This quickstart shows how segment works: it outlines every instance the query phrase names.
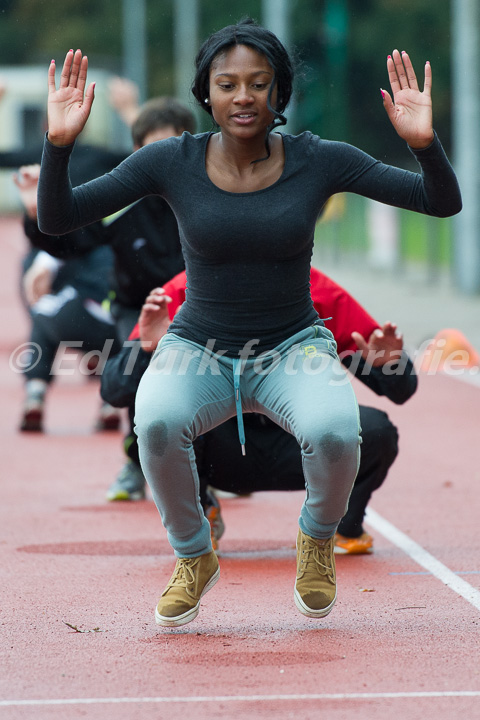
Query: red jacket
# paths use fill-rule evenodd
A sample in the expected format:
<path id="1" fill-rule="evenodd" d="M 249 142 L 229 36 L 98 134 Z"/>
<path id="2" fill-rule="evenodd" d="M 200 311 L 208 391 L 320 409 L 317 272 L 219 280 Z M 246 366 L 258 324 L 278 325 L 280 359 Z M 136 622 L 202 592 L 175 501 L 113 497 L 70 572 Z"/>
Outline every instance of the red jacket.
<path id="1" fill-rule="evenodd" d="M 350 334 L 354 331 L 359 332 L 367 341 L 371 334 L 379 325 L 347 291 L 327 276 L 315 268 L 311 268 L 311 293 L 314 306 L 318 313 L 320 318 L 324 320 L 326 326 L 333 334 L 337 343 L 337 350 L 339 354 L 349 350 L 354 352 L 358 349 Z M 170 317 L 172 320 L 178 308 L 185 300 L 186 280 L 186 272 L 181 272 L 163 286 L 165 293 L 173 299 L 168 308 Z M 138 323 L 132 331 L 129 339 L 139 339 Z"/>

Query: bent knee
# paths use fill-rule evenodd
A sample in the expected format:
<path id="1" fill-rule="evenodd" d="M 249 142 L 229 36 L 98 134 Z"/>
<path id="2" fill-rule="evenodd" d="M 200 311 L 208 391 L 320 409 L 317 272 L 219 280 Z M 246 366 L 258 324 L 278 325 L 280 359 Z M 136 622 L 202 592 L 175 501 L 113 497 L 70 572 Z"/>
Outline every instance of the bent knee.
<path id="1" fill-rule="evenodd" d="M 167 422 L 161 419 L 157 419 L 150 422 L 139 422 L 135 424 L 135 429 L 138 439 L 139 446 L 152 455 L 159 456 L 163 456 L 166 452 L 169 445 L 172 439 Z"/>
<path id="2" fill-rule="evenodd" d="M 138 443 L 140 448 L 156 456 L 162 456 L 167 452 L 170 447 L 178 447 L 184 445 L 189 439 L 189 433 L 188 429 L 189 425 L 188 419 L 183 417 L 175 412 L 142 412 L 142 408 L 136 408 L 134 429 L 138 439 Z"/>
<path id="3" fill-rule="evenodd" d="M 318 451 L 325 460 L 330 463 L 336 463 L 342 461 L 353 454 L 357 453 L 360 442 L 360 438 L 358 430 L 352 428 L 352 432 L 339 432 L 334 430 L 328 431 L 321 436 L 318 441 L 317 446 Z"/>
<path id="4" fill-rule="evenodd" d="M 335 464 L 339 462 L 344 462 L 353 457 L 356 457 L 361 442 L 358 425 L 352 423 L 347 426 L 335 428 L 331 428 L 313 437 L 309 434 L 306 439 L 300 441 L 302 449 L 304 455 L 314 454 L 329 464 Z"/>

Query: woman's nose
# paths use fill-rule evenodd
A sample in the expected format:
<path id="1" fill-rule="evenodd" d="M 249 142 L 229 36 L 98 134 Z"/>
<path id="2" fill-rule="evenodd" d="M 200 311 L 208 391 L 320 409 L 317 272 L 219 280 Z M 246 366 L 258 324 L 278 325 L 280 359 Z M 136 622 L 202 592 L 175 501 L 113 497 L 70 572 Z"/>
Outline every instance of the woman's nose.
<path id="1" fill-rule="evenodd" d="M 234 102 L 244 105 L 249 104 L 253 101 L 252 95 L 247 86 L 240 86 L 235 94 Z"/>

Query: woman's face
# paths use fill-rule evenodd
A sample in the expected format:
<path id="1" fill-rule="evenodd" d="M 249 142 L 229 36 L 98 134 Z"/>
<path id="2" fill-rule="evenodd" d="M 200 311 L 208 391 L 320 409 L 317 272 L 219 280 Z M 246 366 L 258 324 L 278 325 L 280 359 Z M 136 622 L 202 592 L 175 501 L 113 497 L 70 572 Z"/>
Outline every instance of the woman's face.
<path id="1" fill-rule="evenodd" d="M 237 45 L 225 52 L 220 53 L 213 61 L 210 70 L 210 92 L 209 101 L 214 119 L 223 131 L 239 138 L 246 139 L 260 134 L 264 135 L 267 127 L 275 118 L 267 106 L 267 99 L 270 87 L 274 77 L 274 72 L 266 57 L 260 53 L 245 45 Z M 272 107 L 275 107 L 276 91 L 274 90 L 271 100 Z"/>

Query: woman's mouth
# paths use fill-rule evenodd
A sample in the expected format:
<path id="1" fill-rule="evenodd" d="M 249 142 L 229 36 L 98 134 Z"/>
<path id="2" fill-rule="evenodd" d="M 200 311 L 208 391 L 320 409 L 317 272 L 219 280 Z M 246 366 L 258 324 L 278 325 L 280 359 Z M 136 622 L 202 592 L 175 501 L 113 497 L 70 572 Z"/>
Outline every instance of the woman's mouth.
<path id="1" fill-rule="evenodd" d="M 232 115 L 232 119 L 238 124 L 243 125 L 248 125 L 255 121 L 256 115 L 255 113 L 244 112 L 246 113 L 237 113 Z"/>

